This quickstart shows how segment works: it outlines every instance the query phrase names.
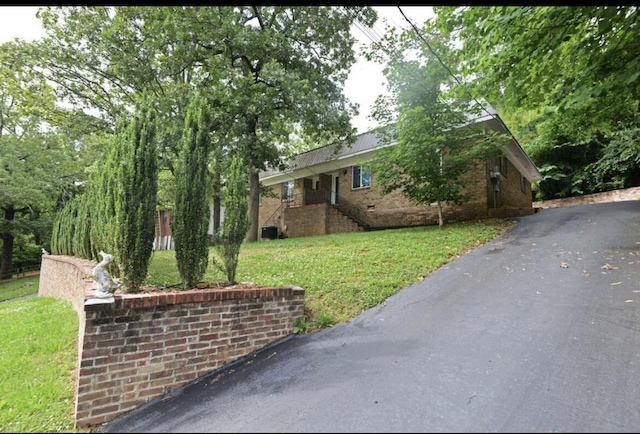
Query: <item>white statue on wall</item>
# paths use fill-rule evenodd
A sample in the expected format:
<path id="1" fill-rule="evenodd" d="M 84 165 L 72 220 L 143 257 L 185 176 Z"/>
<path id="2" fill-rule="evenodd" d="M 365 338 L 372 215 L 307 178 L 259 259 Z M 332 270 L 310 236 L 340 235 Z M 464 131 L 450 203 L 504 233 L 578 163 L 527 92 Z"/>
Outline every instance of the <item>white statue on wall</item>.
<path id="1" fill-rule="evenodd" d="M 99 253 L 104 259 L 94 267 L 92 271 L 93 280 L 97 285 L 95 296 L 97 298 L 111 298 L 116 290 L 119 286 L 119 284 L 115 282 L 110 274 L 106 269 L 106 266 L 113 261 L 113 255 L 100 251 Z"/>

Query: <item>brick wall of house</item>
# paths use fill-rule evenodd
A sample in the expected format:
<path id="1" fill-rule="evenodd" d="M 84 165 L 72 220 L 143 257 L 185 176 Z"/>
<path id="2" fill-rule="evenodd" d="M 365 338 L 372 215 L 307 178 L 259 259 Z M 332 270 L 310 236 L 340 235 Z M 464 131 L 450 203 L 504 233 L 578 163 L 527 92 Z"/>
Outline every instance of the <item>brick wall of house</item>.
<path id="1" fill-rule="evenodd" d="M 371 177 L 371 187 L 352 189 L 352 169 L 348 168 L 340 171 L 339 188 L 339 196 L 364 209 L 372 225 L 377 228 L 438 224 L 438 214 L 436 206 L 416 206 L 399 191 L 395 191 L 383 196 L 374 173 Z M 488 173 L 485 163 L 477 163 L 474 168 L 463 175 L 463 184 L 473 199 L 460 206 L 443 204 L 443 215 L 446 222 L 453 222 L 487 217 L 487 196 L 486 196 Z"/>
<path id="2" fill-rule="evenodd" d="M 515 217 L 533 214 L 535 210 L 532 206 L 532 196 L 531 183 L 523 177 L 513 164 L 506 159 L 506 173 L 504 178 L 500 185 L 500 190 L 494 197 L 493 186 L 489 177 L 487 182 L 488 212 L 488 216 L 502 218 Z"/>
<path id="3" fill-rule="evenodd" d="M 443 216 L 446 222 L 456 222 L 493 217 L 513 217 L 531 214 L 535 211 L 531 205 L 531 184 L 525 179 L 522 183 L 523 178 L 514 165 L 505 158 L 505 178 L 500 187 L 500 191 L 495 197 L 497 206 L 494 206 L 494 194 L 490 174 L 496 161 L 477 162 L 472 169 L 466 172 L 462 179 L 465 191 L 472 198 L 460 206 L 443 204 Z M 370 187 L 352 189 L 352 166 L 338 170 L 339 200 L 344 205 L 347 201 L 362 210 L 369 225 L 374 228 L 386 228 L 438 224 L 437 206 L 417 206 L 397 191 L 382 196 L 375 172 L 371 177 Z M 296 183 L 296 199 L 287 210 L 288 215 L 287 222 L 280 221 L 280 226 L 289 237 L 321 234 L 356 230 L 348 223 L 344 222 L 339 213 L 326 212 L 321 215 L 314 211 L 321 208 L 292 210 L 298 206 L 304 207 L 304 188 L 311 189 L 311 180 L 299 179 Z M 264 198 L 260 218 L 263 223 L 282 202 L 278 199 L 268 199 Z M 321 175 L 319 179 L 320 188 L 331 189 L 331 175 Z M 281 192 L 281 183 L 273 187 L 276 192 Z M 326 223 L 320 220 L 329 219 Z"/>
<path id="4" fill-rule="evenodd" d="M 305 182 L 310 182 L 310 180 L 306 180 L 302 178 L 294 181 L 294 199 L 288 202 L 283 202 L 281 197 L 283 192 L 281 183 L 268 187 L 269 195 L 266 194 L 262 195 L 262 202 L 259 208 L 259 227 L 268 226 L 278 226 L 284 229 L 284 209 L 287 207 L 296 207 L 304 204 L 304 188 Z"/>
<path id="5" fill-rule="evenodd" d="M 295 237 L 319 235 L 323 235 L 327 233 L 327 212 L 328 204 L 322 203 L 313 205 L 289 207 L 284 210 L 284 225 L 283 227 L 285 236 L 291 238 Z"/>
<path id="6" fill-rule="evenodd" d="M 267 194 L 263 194 L 259 208 L 259 228 L 266 226 L 280 226 L 280 213 L 274 215 L 279 209 L 283 203 L 281 199 L 282 188 L 280 184 L 268 187 L 268 189 L 275 197 Z M 275 220 L 269 220 L 273 215 Z"/>
<path id="7" fill-rule="evenodd" d="M 84 262 L 72 258 L 43 255 L 39 296 L 53 296 L 71 301 L 78 313 L 80 321 L 79 350 L 76 390 L 76 426 L 86 427 L 106 422 L 121 414 L 267 346 L 292 334 L 296 322 L 304 314 L 304 290 L 298 287 L 234 287 L 219 289 L 199 289 L 190 291 L 116 295 L 114 304 L 84 304 L 93 294 L 91 279 L 68 279 L 69 275 L 86 276 L 87 268 Z"/>

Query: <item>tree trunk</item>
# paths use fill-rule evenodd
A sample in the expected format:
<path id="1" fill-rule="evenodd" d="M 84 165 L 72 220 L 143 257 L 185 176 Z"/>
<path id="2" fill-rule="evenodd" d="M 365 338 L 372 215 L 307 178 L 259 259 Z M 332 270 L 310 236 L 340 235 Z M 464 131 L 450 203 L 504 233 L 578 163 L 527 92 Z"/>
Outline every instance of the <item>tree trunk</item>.
<path id="1" fill-rule="evenodd" d="M 12 259 L 14 240 L 14 236 L 10 232 L 0 233 L 0 238 L 3 242 L 3 246 L 0 269 L 0 280 L 9 279 L 12 277 Z M 15 211 L 12 206 L 8 206 L 5 210 L 4 219 L 8 222 L 12 221 L 15 216 Z"/>
<path id="2" fill-rule="evenodd" d="M 257 170 L 253 169 L 250 174 L 249 185 L 249 214 L 250 224 L 245 241 L 250 242 L 254 242 L 258 240 L 259 212 L 259 174 Z"/>
<path id="3" fill-rule="evenodd" d="M 444 223 L 442 212 L 442 206 L 440 201 L 437 201 L 438 217 L 438 219 L 439 227 L 443 227 Z"/>
<path id="4" fill-rule="evenodd" d="M 215 195 L 213 199 L 213 234 L 217 234 L 220 228 L 221 220 L 221 199 L 219 195 Z"/>

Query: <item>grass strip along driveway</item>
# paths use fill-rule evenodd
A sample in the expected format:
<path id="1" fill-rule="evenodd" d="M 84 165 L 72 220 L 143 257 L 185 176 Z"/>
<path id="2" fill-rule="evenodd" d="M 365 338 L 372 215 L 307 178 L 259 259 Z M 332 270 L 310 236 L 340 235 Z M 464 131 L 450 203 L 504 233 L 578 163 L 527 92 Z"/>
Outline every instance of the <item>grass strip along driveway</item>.
<path id="1" fill-rule="evenodd" d="M 436 269 L 503 233 L 511 224 L 496 219 L 474 222 L 451 224 L 442 228 L 433 226 L 265 241 L 243 245 L 240 254 L 238 281 L 277 286 L 297 285 L 305 289 L 306 320 L 297 331 L 311 331 L 351 319 L 364 310 L 380 303 L 400 289 L 422 279 Z M 78 323 L 77 316 L 69 303 L 47 297 L 37 297 L 0 304 L 0 321 L 3 330 L 0 339 L 0 432 L 68 432 L 73 430 L 74 380 L 73 374 L 77 360 L 77 343 Z M 178 284 L 179 280 L 174 251 L 156 251 L 152 258 L 147 280 L 148 284 L 170 286 Z M 224 281 L 224 275 L 210 265 L 205 281 Z"/>

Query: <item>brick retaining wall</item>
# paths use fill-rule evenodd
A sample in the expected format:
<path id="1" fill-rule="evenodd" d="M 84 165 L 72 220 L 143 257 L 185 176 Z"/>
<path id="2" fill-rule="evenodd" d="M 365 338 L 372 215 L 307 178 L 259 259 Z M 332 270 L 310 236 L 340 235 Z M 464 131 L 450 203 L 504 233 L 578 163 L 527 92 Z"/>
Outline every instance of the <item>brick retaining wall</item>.
<path id="1" fill-rule="evenodd" d="M 621 189 L 598 193 L 566 198 L 533 202 L 533 207 L 542 209 L 581 205 L 585 204 L 598 203 L 613 202 L 631 200 L 640 200 L 640 187 L 633 187 L 625 189 Z"/>
<path id="2" fill-rule="evenodd" d="M 132 294 L 116 294 L 112 304 L 84 304 L 94 295 L 90 273 L 93 264 L 74 258 L 46 254 L 43 258 L 40 279 L 39 296 L 52 296 L 70 301 L 78 313 L 80 322 L 78 366 L 76 390 L 76 426 L 86 427 L 106 422 L 151 400 L 273 343 L 292 335 L 296 321 L 304 314 L 304 289 L 297 287 L 263 287 L 243 285 L 212 289 L 196 289 L 187 291 Z"/>

